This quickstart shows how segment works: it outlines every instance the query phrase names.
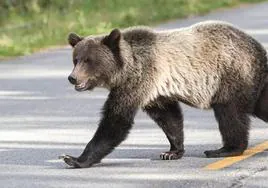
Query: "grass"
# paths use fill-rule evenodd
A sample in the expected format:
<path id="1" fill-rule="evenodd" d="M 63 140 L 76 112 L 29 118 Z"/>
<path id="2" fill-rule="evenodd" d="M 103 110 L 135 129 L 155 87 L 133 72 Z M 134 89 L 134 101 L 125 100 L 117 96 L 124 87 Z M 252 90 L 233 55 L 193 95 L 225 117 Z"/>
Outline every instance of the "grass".
<path id="1" fill-rule="evenodd" d="M 107 32 L 116 27 L 122 28 L 135 25 L 152 25 L 172 19 L 188 17 L 189 16 L 203 14 L 215 9 L 229 7 L 244 3 L 249 3 L 260 2 L 264 0 L 68 0 L 2 0 L 0 3 L 0 58 L 30 54 L 31 53 L 50 46 L 67 44 L 66 37 L 69 32 L 76 32 L 82 35 L 87 35 Z"/>

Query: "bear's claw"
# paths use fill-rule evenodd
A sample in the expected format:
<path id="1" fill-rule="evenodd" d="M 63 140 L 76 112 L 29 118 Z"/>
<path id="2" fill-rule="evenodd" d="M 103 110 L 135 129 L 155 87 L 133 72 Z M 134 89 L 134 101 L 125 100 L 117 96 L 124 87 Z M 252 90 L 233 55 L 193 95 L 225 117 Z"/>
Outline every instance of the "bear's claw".
<path id="1" fill-rule="evenodd" d="M 170 151 L 168 152 L 164 152 L 160 154 L 160 159 L 163 160 L 176 160 L 181 158 L 183 154 L 183 153 L 175 151 Z"/>
<path id="2" fill-rule="evenodd" d="M 77 168 L 81 168 L 81 167 L 78 161 L 77 162 L 77 158 L 67 155 L 62 155 L 58 157 L 60 158 L 58 159 L 63 159 L 65 163 L 72 167 Z"/>

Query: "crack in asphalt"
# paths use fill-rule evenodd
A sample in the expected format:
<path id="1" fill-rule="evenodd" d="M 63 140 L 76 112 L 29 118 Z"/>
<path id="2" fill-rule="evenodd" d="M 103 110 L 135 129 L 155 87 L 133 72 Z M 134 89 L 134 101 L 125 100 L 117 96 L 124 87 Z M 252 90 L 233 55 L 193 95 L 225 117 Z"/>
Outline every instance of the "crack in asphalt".
<path id="1" fill-rule="evenodd" d="M 249 172 L 250 173 L 246 175 L 242 175 L 240 176 L 236 179 L 234 181 L 228 188 L 240 188 L 244 186 L 245 185 L 245 181 L 251 177 L 257 174 L 258 173 L 265 171 L 267 171 L 268 169 L 267 167 L 260 167 L 262 168 L 257 168 L 256 170 Z"/>

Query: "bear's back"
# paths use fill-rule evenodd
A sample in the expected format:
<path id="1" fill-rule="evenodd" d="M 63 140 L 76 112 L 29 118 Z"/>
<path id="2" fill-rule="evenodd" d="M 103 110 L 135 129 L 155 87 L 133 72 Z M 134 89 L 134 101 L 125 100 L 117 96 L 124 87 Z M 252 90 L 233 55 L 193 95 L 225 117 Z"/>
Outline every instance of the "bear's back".
<path id="1" fill-rule="evenodd" d="M 259 90 L 258 86 L 262 80 L 267 69 L 266 51 L 255 39 L 229 24 L 222 22 L 216 22 L 210 21 L 197 24 L 187 28 L 169 31 L 162 31 L 157 33 L 154 45 L 154 65 L 157 71 L 154 75 L 154 85 L 151 94 L 148 99 L 148 102 L 160 95 L 169 96 L 176 96 L 181 100 L 200 108 L 210 108 L 211 104 L 216 103 L 225 103 L 238 95 L 247 100 L 253 100 L 253 93 Z"/>

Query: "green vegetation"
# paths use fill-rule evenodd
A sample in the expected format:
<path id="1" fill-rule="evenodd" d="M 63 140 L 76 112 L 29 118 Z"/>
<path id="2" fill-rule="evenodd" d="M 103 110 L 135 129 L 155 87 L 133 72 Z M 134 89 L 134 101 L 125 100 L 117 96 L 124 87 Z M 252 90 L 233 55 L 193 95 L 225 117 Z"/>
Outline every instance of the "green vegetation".
<path id="1" fill-rule="evenodd" d="M 259 2 L 264 0 L 0 0 L 0 58 L 11 56 L 24 55 L 43 48 L 56 45 L 66 44 L 66 37 L 69 32 L 73 31 L 83 35 L 87 35 L 106 32 L 115 27 L 121 28 L 134 25 L 150 25 L 159 23 L 167 20 L 195 15 L 203 14 L 218 8 L 234 6 L 243 3 Z"/>

